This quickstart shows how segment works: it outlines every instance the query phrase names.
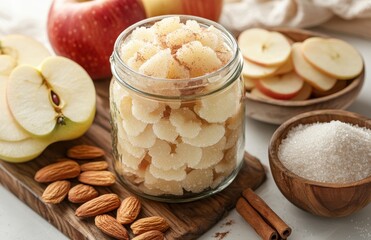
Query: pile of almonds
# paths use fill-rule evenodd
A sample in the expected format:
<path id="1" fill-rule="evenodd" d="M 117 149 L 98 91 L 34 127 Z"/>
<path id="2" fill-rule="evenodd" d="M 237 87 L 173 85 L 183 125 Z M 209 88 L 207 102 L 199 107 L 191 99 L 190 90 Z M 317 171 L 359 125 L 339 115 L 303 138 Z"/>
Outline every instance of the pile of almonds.
<path id="1" fill-rule="evenodd" d="M 86 145 L 78 145 L 71 148 L 67 152 L 67 158 L 60 159 L 55 163 L 46 166 L 37 171 L 34 178 L 37 182 L 44 183 L 50 183 L 43 192 L 42 198 L 45 203 L 56 204 L 61 203 L 68 195 L 68 200 L 73 203 L 82 204 L 75 211 L 76 216 L 82 218 L 95 217 L 95 225 L 104 233 L 113 238 L 126 240 L 130 239 L 129 234 L 124 225 L 129 225 L 134 235 L 137 235 L 133 239 L 137 240 L 152 239 L 164 239 L 163 233 L 170 227 L 165 219 L 159 216 L 154 216 L 137 219 L 141 209 L 141 203 L 137 197 L 130 196 L 121 201 L 117 194 L 112 193 L 99 195 L 94 186 L 112 186 L 116 181 L 115 175 L 108 170 L 108 163 L 104 160 L 100 160 L 90 161 L 96 159 L 101 159 L 105 154 L 104 150 L 94 146 Z M 67 179 L 73 179 L 76 178 L 80 183 L 71 188 L 71 182 Z M 116 218 L 106 213 L 117 209 Z M 79 164 L 76 160 L 89 160 L 88 162 Z"/>

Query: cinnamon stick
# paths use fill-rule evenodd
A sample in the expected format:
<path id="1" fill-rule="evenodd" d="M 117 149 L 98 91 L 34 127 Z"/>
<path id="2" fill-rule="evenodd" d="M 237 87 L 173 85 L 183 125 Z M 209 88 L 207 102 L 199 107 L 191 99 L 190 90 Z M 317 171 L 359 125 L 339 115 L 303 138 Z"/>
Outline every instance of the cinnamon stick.
<path id="1" fill-rule="evenodd" d="M 281 238 L 286 239 L 287 239 L 289 235 L 290 235 L 292 230 L 264 201 L 264 200 L 259 197 L 252 189 L 248 188 L 249 189 L 245 189 L 242 193 L 243 196 L 246 200 L 273 228 L 277 231 Z"/>
<path id="2" fill-rule="evenodd" d="M 268 225 L 264 220 L 245 199 L 241 197 L 242 198 L 239 198 L 236 204 L 236 209 L 239 214 L 250 224 L 257 233 L 259 235 L 260 235 L 263 240 L 277 240 L 278 238 L 277 232 Z"/>

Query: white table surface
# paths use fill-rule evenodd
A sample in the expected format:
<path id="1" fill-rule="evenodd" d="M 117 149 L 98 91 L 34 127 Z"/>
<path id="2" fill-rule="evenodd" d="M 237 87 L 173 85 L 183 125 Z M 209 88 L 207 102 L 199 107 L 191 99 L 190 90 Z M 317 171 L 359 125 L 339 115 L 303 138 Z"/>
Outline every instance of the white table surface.
<path id="1" fill-rule="evenodd" d="M 353 215 L 338 219 L 330 219 L 314 216 L 299 209 L 286 200 L 276 186 L 268 170 L 266 182 L 256 191 L 278 215 L 282 217 L 292 228 L 293 232 L 290 238 L 306 240 L 313 239 L 320 240 L 325 239 L 329 240 L 336 239 L 371 239 L 371 205 Z M 0 185 L 0 240 L 63 240 L 69 239 L 12 194 L 4 186 Z M 30 35 L 43 42 L 50 48 L 45 30 L 47 14 L 51 0 L 39 0 L 35 1 L 21 0 L 14 0 L 8 1 L 0 0 L 0 37 L 6 34 L 19 33 Z M 371 41 L 341 34 L 330 33 L 319 29 L 314 29 L 348 41 L 362 53 L 366 64 L 366 80 L 363 88 L 358 98 L 347 110 L 371 117 L 371 77 L 367 73 L 371 72 Z M 267 150 L 269 141 L 277 126 L 259 122 L 248 118 L 246 122 L 246 150 L 260 159 L 263 164 L 269 169 Z M 220 239 L 215 236 L 217 232 L 227 232 L 223 240 L 250 239 L 261 239 L 234 209 L 223 219 L 199 239 Z"/>

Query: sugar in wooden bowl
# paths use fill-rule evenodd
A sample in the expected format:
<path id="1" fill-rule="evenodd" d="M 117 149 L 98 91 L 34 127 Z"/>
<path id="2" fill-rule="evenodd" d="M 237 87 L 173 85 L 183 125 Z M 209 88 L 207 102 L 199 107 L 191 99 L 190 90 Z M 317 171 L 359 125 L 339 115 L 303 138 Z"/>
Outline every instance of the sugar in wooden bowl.
<path id="1" fill-rule="evenodd" d="M 371 202 L 371 119 L 349 112 L 341 110 L 318 110 L 299 115 L 288 120 L 279 127 L 272 137 L 269 148 L 269 158 L 272 174 L 279 189 L 290 202 L 303 209 L 316 215 L 328 217 L 340 217 L 349 215 L 361 209 Z"/>

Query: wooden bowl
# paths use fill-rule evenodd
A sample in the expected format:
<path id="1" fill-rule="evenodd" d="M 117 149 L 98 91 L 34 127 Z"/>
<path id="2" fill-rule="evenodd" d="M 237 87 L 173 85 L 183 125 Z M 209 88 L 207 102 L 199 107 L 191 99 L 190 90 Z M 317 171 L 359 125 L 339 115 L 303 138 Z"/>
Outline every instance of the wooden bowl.
<path id="1" fill-rule="evenodd" d="M 347 123 L 356 124 L 361 127 L 365 127 L 371 130 L 371 120 L 357 114 L 341 110 L 318 110 L 301 114 L 288 120 L 277 129 L 271 139 L 269 149 L 269 159 L 271 171 L 276 184 L 285 197 L 292 203 L 298 207 L 315 215 L 329 217 L 341 217 L 349 215 L 361 209 L 371 202 L 371 176 L 355 182 L 343 184 L 318 182 L 305 179 L 289 171 L 281 162 L 278 157 L 278 149 L 283 139 L 285 139 L 290 129 L 300 124 L 308 124 L 318 122 L 329 122 L 332 120 L 339 120 Z"/>
<path id="2" fill-rule="evenodd" d="M 245 97 L 246 113 L 251 118 L 265 122 L 275 124 L 280 124 L 292 117 L 301 113 L 315 110 L 326 109 L 346 109 L 357 97 L 364 83 L 365 72 L 364 68 L 361 74 L 356 78 L 350 81 L 347 87 L 333 94 L 327 96 L 300 101 L 277 100 L 273 99 L 264 99 L 254 96 L 247 92 Z M 327 37 L 321 34 L 316 33 L 299 29 L 277 28 L 271 29 L 272 30 L 280 32 L 294 41 L 303 41 L 308 38 L 316 36 Z"/>

